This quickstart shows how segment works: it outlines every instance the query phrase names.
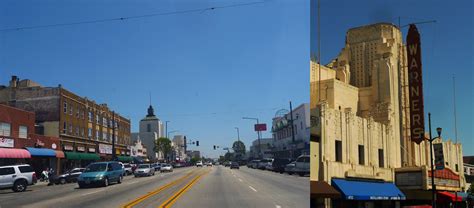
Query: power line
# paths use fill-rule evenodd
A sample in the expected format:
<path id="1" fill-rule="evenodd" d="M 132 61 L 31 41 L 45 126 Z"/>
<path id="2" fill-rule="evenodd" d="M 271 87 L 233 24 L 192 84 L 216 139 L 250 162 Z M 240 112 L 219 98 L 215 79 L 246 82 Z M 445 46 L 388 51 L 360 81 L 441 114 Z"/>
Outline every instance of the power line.
<path id="1" fill-rule="evenodd" d="M 19 27 L 0 29 L 0 32 L 14 31 L 29 30 L 46 28 L 59 27 L 76 25 L 91 24 L 106 22 L 118 21 L 122 21 L 134 19 L 147 18 L 160 16 L 164 16 L 181 14 L 201 12 L 202 13 L 206 11 L 212 10 L 221 9 L 241 7 L 254 5 L 266 3 L 263 1 L 257 1 L 259 2 L 242 3 L 223 6 L 206 7 L 206 8 L 193 9 L 177 11 L 170 12 L 156 13 L 141 15 L 121 17 L 116 18 L 100 19 L 95 20 L 83 21 L 64 23 L 51 24 L 32 26 Z"/>

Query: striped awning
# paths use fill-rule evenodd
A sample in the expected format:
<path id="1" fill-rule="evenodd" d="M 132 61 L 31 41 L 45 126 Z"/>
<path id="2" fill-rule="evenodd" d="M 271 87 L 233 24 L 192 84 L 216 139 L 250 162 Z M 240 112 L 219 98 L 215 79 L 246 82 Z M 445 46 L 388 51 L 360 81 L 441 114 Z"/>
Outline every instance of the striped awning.
<path id="1" fill-rule="evenodd" d="M 63 151 L 59 151 L 57 150 L 55 151 L 56 155 L 56 158 L 65 158 L 65 155 Z"/>
<path id="2" fill-rule="evenodd" d="M 0 158 L 31 158 L 31 155 L 27 150 L 23 149 L 5 148 L 0 148 Z"/>

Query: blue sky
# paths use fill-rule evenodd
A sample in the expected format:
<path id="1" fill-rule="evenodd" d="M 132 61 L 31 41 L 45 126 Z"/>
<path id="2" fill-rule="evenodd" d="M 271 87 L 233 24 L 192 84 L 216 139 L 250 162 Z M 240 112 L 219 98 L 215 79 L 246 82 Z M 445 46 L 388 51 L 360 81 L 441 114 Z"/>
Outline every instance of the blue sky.
<path id="1" fill-rule="evenodd" d="M 271 127 L 271 119 L 278 109 L 289 108 L 288 102 L 292 99 L 295 109 L 300 103 L 309 102 L 309 0 L 267 0 L 263 4 L 184 14 L 171 15 L 121 21 L 26 30 L 0 32 L 0 84 L 7 84 L 11 75 L 17 75 L 22 79 L 32 79 L 46 86 L 56 86 L 61 83 L 68 90 L 95 100 L 100 103 L 106 103 L 115 110 L 132 120 L 132 132 L 137 131 L 138 121 L 145 116 L 151 91 L 155 113 L 163 120 L 169 120 L 169 131 L 178 130 L 192 140 L 200 140 L 200 147 L 194 148 L 203 151 L 203 155 L 215 157 L 225 152 L 212 150 L 213 145 L 230 146 L 237 136 L 235 127 L 239 127 L 242 139 L 248 148 L 257 135 L 253 131 L 253 121 L 240 119 L 244 116 L 257 117 Z M 81 1 L 21 1 L 8 0 L 0 2 L 0 29 L 104 19 L 147 14 L 178 11 L 253 2 L 249 1 L 168 0 L 156 1 L 147 0 L 139 1 L 126 0 L 108 1 L 85 0 Z M 263 137 L 271 137 L 270 132 L 266 132 Z"/>
<path id="2" fill-rule="evenodd" d="M 418 1 L 406 0 L 394 1 L 365 0 L 361 1 L 341 0 L 335 1 L 321 0 L 321 63 L 328 63 L 332 58 L 336 57 L 344 45 L 346 31 L 351 28 L 378 22 L 391 22 L 398 25 L 398 16 L 402 26 L 410 23 L 436 19 L 436 24 L 423 24 L 418 26 L 421 37 L 423 72 L 426 131 L 428 131 L 428 112 L 431 112 L 433 135 L 437 126 L 443 128 L 442 137 L 455 139 L 453 105 L 453 87 L 452 76 L 456 77 L 456 95 L 458 140 L 463 143 L 464 155 L 474 155 L 473 93 L 474 45 L 472 39 L 474 35 L 473 15 L 473 4 L 472 0 L 452 1 L 432 0 Z M 315 52 L 317 47 L 316 34 L 316 26 L 311 28 L 311 52 Z M 315 10 L 312 10 L 311 21 L 313 26 L 317 20 Z M 404 27 L 402 31 L 405 38 L 409 27 Z M 312 0 L 312 8 L 316 8 L 316 0 Z"/>

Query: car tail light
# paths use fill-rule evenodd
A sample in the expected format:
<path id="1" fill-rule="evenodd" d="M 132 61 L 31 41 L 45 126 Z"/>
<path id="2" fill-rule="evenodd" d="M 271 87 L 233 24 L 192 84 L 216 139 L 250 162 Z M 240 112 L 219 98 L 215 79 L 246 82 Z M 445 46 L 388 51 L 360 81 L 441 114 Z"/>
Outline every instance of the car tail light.
<path id="1" fill-rule="evenodd" d="M 33 183 L 36 183 L 37 181 L 36 173 L 33 173 L 32 177 Z"/>

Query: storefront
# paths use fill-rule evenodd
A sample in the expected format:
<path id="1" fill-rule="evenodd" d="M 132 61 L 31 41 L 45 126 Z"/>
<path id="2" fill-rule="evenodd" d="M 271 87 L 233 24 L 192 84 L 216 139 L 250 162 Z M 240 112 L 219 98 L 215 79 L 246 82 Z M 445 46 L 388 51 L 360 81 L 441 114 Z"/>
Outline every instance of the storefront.
<path id="1" fill-rule="evenodd" d="M 31 158 L 31 154 L 26 150 L 25 149 L 7 148 L 0 148 L 0 166 L 9 165 L 19 164 L 23 164 L 27 163 L 27 159 Z"/>
<path id="2" fill-rule="evenodd" d="M 312 181 L 310 182 L 310 186 L 311 202 L 312 208 L 324 208 L 325 206 L 325 201 L 327 200 L 336 199 L 340 199 L 341 197 L 341 193 L 337 191 L 334 187 L 330 186 L 327 182 L 323 181 Z"/>
<path id="3" fill-rule="evenodd" d="M 64 166 L 64 170 L 70 170 L 74 168 L 81 168 L 85 167 L 91 163 L 99 160 L 100 158 L 98 154 L 93 153 L 73 152 L 65 152 L 65 156 L 68 161 L 67 165 Z"/>
<path id="4" fill-rule="evenodd" d="M 348 208 L 366 208 L 389 207 L 400 207 L 400 201 L 406 199 L 405 195 L 396 187 L 393 183 L 375 180 L 349 179 L 338 179 L 332 178 L 332 186 L 341 193 L 341 198 L 333 200 L 333 207 Z"/>
<path id="5" fill-rule="evenodd" d="M 42 148 L 26 147 L 25 149 L 30 153 L 31 157 L 28 161 L 27 163 L 30 164 L 35 171 L 37 175 L 40 175 L 42 171 L 48 169 L 52 169 L 57 173 L 58 173 L 57 166 L 57 162 L 56 151 L 52 150 L 53 149 Z"/>

